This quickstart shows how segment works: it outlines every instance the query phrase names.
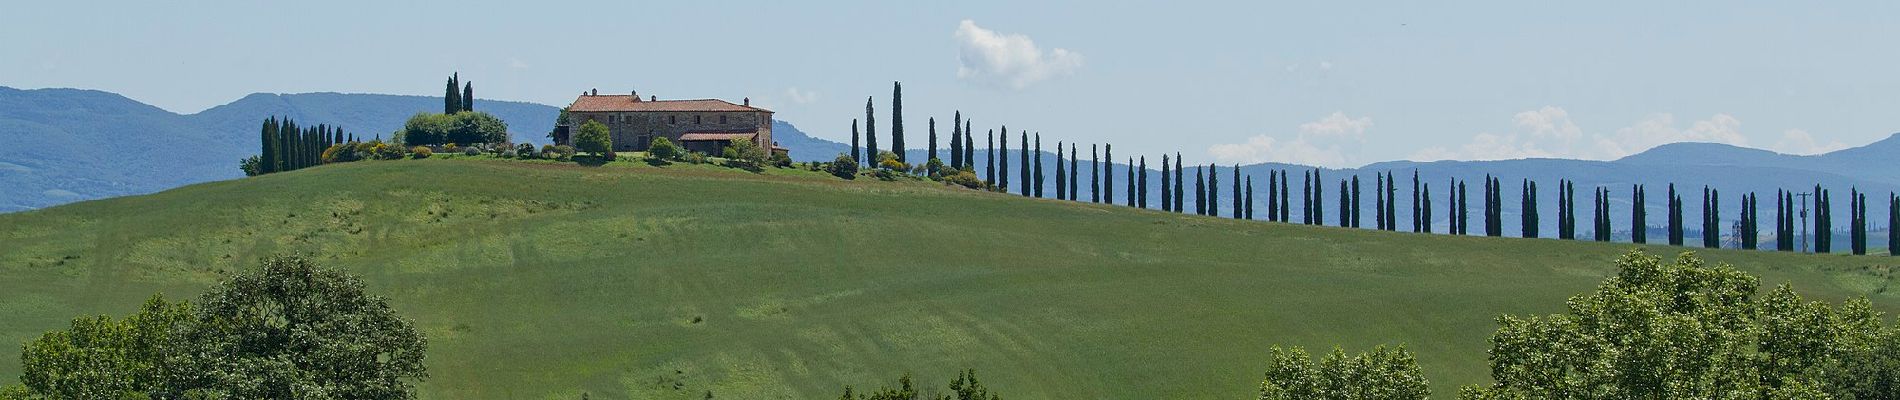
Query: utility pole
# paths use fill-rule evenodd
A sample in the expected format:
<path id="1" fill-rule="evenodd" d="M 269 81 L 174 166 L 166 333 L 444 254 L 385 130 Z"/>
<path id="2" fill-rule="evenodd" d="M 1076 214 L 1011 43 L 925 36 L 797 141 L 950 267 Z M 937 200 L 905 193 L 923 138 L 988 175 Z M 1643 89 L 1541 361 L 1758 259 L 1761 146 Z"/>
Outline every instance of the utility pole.
<path id="1" fill-rule="evenodd" d="M 1808 198 L 1813 193 L 1804 193 L 1795 194 L 1801 198 L 1801 210 L 1799 215 L 1801 219 L 1801 233 L 1800 238 L 1801 252 L 1805 253 L 1809 252 L 1808 231 Z"/>

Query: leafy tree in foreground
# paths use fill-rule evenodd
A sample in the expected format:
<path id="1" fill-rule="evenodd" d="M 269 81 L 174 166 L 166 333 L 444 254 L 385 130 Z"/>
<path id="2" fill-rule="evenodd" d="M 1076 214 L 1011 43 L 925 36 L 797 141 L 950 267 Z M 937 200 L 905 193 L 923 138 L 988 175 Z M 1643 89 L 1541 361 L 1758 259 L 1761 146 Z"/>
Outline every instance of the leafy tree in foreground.
<path id="1" fill-rule="evenodd" d="M 1413 356 L 1401 346 L 1389 349 L 1384 346 L 1375 347 L 1371 352 L 1348 356 L 1338 347 L 1316 363 L 1299 347 L 1287 349 L 1276 346 L 1272 349 L 1270 364 L 1265 378 L 1261 384 L 1259 400 L 1423 400 L 1430 396 L 1428 382 Z"/>
<path id="2" fill-rule="evenodd" d="M 158 398 L 163 399 L 414 399 L 414 383 L 427 377 L 423 363 L 426 341 L 410 322 L 396 314 L 382 298 L 365 293 L 362 282 L 340 271 L 323 268 L 302 257 L 267 258 L 258 269 L 241 272 L 212 288 L 195 306 L 152 298 L 139 313 L 117 322 L 104 317 L 76 319 L 71 330 L 49 333 L 26 346 L 22 356 L 23 388 L 0 393 L 0 397 L 78 399 Z"/>
<path id="3" fill-rule="evenodd" d="M 1891 357 L 1900 351 L 1900 331 L 1881 327 L 1880 317 L 1865 298 L 1850 300 L 1837 308 L 1803 300 L 1786 284 L 1757 299 L 1758 279 L 1726 265 L 1709 266 L 1689 252 L 1671 262 L 1634 250 L 1615 261 L 1620 271 L 1593 291 L 1570 298 L 1567 313 L 1533 317 L 1505 316 L 1498 319 L 1502 326 L 1491 339 L 1492 385 L 1464 387 L 1460 399 L 1852 399 L 1894 398 L 1900 394 L 1900 363 Z"/>

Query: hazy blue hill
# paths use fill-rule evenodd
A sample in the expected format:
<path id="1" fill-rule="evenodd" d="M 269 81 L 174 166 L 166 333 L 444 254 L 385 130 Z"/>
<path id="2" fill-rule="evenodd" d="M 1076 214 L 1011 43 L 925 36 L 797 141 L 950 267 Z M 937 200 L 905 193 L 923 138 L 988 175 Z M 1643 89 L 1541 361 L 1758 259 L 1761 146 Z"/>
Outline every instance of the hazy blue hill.
<path id="1" fill-rule="evenodd" d="M 791 157 L 797 161 L 830 161 L 840 154 L 849 153 L 849 146 L 845 144 L 814 138 L 787 122 L 774 119 L 773 132 L 773 139 L 780 146 L 789 149 Z"/>
<path id="2" fill-rule="evenodd" d="M 0 188 L 0 212 L 37 208 L 81 200 L 152 192 L 191 183 L 238 175 L 235 166 L 241 152 L 216 136 L 181 119 L 177 115 L 115 94 L 89 90 L 61 89 L 20 90 L 0 86 L 0 139 L 9 145 L 0 147 Z"/>
<path id="3" fill-rule="evenodd" d="M 153 192 L 189 184 L 240 177 L 237 160 L 257 153 L 259 121 L 272 116 L 290 117 L 305 125 L 336 124 L 363 137 L 387 136 L 415 113 L 440 111 L 440 100 L 436 97 L 333 93 L 285 94 L 255 94 L 196 114 L 180 115 L 109 92 L 71 89 L 20 90 L 0 86 L 0 138 L 13 145 L 0 148 L 0 186 L 0 212 L 17 211 L 91 199 Z M 559 113 L 556 107 L 530 103 L 478 100 L 476 109 L 493 114 L 507 122 L 517 142 L 547 143 L 546 133 Z"/>
<path id="4" fill-rule="evenodd" d="M 1776 153 L 1771 151 L 1714 143 L 1684 142 L 1663 145 L 1614 161 L 1623 164 L 1656 165 L 1738 165 L 1790 167 L 1804 163 L 1803 159 L 1808 157 Z"/>
<path id="5" fill-rule="evenodd" d="M 353 132 L 364 138 L 384 137 L 401 128 L 404 121 L 418 113 L 441 111 L 442 103 L 440 97 L 371 94 L 315 93 L 293 94 L 273 94 L 260 93 L 247 96 L 236 101 L 187 116 L 190 120 L 223 136 L 239 139 L 238 145 L 256 148 L 258 123 L 269 116 L 288 116 L 305 125 L 324 124 L 339 125 L 347 132 Z M 545 144 L 551 142 L 546 136 L 558 116 L 559 108 L 540 104 L 477 99 L 475 109 L 494 115 L 507 123 L 515 141 Z"/>

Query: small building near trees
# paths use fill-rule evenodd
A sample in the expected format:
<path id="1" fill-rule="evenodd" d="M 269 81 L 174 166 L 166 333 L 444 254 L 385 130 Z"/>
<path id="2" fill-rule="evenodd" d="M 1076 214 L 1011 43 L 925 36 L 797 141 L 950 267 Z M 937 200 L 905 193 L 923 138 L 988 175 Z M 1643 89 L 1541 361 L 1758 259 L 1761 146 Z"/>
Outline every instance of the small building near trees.
<path id="1" fill-rule="evenodd" d="M 748 98 L 737 104 L 718 99 L 658 100 L 656 95 L 643 100 L 635 91 L 625 95 L 602 95 L 595 89 L 582 94 L 568 107 L 566 120 L 558 122 L 552 137 L 556 144 L 571 145 L 571 134 L 587 121 L 597 121 L 608 127 L 615 151 L 646 151 L 655 138 L 664 138 L 679 144 L 688 151 L 717 155 L 731 141 L 737 139 L 748 140 L 775 153 L 786 153 L 772 139 L 772 111 L 751 106 Z"/>

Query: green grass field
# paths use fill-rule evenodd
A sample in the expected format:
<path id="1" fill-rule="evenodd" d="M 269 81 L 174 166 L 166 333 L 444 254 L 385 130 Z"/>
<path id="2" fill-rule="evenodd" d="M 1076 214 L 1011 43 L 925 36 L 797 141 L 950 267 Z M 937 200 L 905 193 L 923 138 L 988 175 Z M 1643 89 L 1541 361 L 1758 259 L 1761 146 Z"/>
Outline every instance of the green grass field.
<path id="1" fill-rule="evenodd" d="M 835 398 L 843 385 L 887 384 L 908 370 L 930 387 L 941 387 L 961 368 L 977 368 L 984 382 L 1010 399 L 1153 398 L 1241 398 L 1255 395 L 1270 345 L 1359 350 L 1381 343 L 1403 343 L 1416 352 L 1439 398 L 1449 398 L 1457 386 L 1487 381 L 1486 342 L 1500 313 L 1556 313 L 1568 296 L 1594 288 L 1629 244 L 1433 236 L 1216 219 L 952 189 L 925 182 L 842 181 L 813 172 L 774 170 L 762 175 L 709 166 L 654 167 L 624 162 L 598 167 L 462 159 L 349 163 L 0 216 L 0 342 L 17 345 L 83 314 L 127 314 L 154 292 L 193 298 L 222 274 L 250 266 L 269 253 L 303 252 L 360 275 L 429 335 L 431 378 L 421 386 L 423 398 L 579 398 L 699 399 L 708 391 L 724 399 Z M 1760 275 L 1765 286 L 1791 282 L 1807 297 L 1832 301 L 1867 294 L 1883 312 L 1900 310 L 1891 258 L 1799 255 L 1718 250 L 1701 254 Z M 18 382 L 17 346 L 0 352 L 0 383 Z M 1673 254 L 1682 248 L 1651 246 L 1651 252 Z"/>

